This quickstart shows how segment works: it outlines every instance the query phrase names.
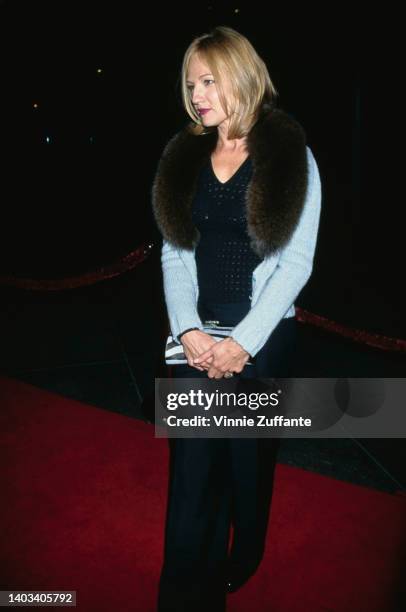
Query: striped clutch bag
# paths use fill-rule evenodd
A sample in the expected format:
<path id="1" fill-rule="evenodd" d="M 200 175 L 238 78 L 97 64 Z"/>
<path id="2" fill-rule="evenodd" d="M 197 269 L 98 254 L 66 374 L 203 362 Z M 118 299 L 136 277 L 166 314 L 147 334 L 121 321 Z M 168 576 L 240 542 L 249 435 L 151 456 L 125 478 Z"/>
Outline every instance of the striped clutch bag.
<path id="1" fill-rule="evenodd" d="M 168 365 L 187 364 L 187 360 L 181 343 L 176 342 L 171 335 L 169 335 L 166 342 L 165 353 L 165 363 Z M 217 325 L 217 322 L 213 322 L 205 321 L 206 325 L 203 326 L 203 331 L 213 337 L 216 341 L 220 341 L 229 336 L 230 336 L 233 328 L 224 326 Z M 249 360 L 246 365 L 253 365 Z"/>

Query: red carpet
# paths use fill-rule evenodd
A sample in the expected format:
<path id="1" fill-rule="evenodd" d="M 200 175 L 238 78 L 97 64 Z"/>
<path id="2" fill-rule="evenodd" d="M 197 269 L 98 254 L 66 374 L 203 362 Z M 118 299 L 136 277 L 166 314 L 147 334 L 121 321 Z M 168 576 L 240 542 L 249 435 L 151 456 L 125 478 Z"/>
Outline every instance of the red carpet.
<path id="1" fill-rule="evenodd" d="M 167 485 L 167 441 L 154 438 L 154 427 L 132 419 L 58 396 L 18 381 L 2 378 L 0 382 L 1 430 L 1 514 L 0 589 L 77 590 L 77 609 L 81 612 L 154 612 L 161 559 Z M 388 612 L 400 610 L 400 587 L 404 579 L 406 536 L 406 498 L 345 483 L 303 470 L 278 464 L 266 555 L 259 571 L 245 587 L 228 598 L 228 612 Z"/>

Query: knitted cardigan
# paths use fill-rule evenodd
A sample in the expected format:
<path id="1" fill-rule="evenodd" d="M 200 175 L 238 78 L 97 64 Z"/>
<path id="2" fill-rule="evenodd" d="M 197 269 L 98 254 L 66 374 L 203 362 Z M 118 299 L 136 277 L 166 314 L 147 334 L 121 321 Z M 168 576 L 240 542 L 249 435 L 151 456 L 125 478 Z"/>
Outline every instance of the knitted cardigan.
<path id="1" fill-rule="evenodd" d="M 253 174 L 246 193 L 247 232 L 250 238 L 252 249 L 263 259 L 253 272 L 250 312 L 232 329 L 232 337 L 253 357 L 260 350 L 281 319 L 295 315 L 294 301 L 308 280 L 312 271 L 319 223 L 321 200 L 321 186 L 318 167 L 299 123 L 282 110 L 275 109 L 270 112 L 263 112 L 247 136 L 247 148 L 253 164 Z M 196 263 L 194 254 L 200 235 L 192 220 L 192 203 L 200 170 L 217 144 L 217 129 L 196 137 L 187 126 L 173 137 L 166 146 L 159 161 L 152 188 L 152 202 L 155 219 L 163 238 L 161 257 L 165 297 L 172 334 L 175 338 L 187 328 L 204 329 L 197 311 L 198 289 Z"/>

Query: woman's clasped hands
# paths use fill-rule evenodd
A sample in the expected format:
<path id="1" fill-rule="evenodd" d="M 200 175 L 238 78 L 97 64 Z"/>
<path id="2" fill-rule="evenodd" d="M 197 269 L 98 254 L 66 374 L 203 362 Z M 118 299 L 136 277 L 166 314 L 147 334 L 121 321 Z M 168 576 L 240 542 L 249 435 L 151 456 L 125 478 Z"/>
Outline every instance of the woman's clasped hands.
<path id="1" fill-rule="evenodd" d="M 220 379 L 229 373 L 240 373 L 251 356 L 244 348 L 232 338 L 228 337 L 223 340 L 219 341 L 214 340 L 213 337 L 199 330 L 192 330 L 182 336 L 181 340 L 188 363 L 188 365 L 202 371 L 207 370 L 208 376 L 210 378 Z"/>

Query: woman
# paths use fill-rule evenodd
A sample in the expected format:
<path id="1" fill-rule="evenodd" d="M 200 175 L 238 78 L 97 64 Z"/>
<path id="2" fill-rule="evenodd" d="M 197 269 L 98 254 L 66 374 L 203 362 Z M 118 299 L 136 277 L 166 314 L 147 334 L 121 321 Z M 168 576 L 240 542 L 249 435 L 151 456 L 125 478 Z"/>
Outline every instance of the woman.
<path id="1" fill-rule="evenodd" d="M 321 191 L 318 169 L 300 124 L 275 106 L 276 91 L 263 61 L 246 38 L 228 27 L 219 27 L 195 39 L 185 52 L 182 69 L 182 94 L 184 107 L 193 121 L 168 142 L 159 163 L 153 186 L 153 206 L 156 222 L 163 236 L 162 263 L 165 298 L 172 335 L 183 346 L 188 365 L 173 366 L 174 377 L 207 377 L 216 379 L 238 375 L 244 378 L 288 376 L 295 335 L 295 300 L 311 274 L 320 214 Z M 158 611 L 225 610 L 225 593 L 237 590 L 256 570 L 263 555 L 278 442 L 273 438 L 256 439 L 172 439 L 164 562 L 160 582 Z M 233 328 L 230 336 L 218 342 L 202 330 L 206 320 Z M 233 528 L 233 543 L 228 555 L 230 524 Z"/>

